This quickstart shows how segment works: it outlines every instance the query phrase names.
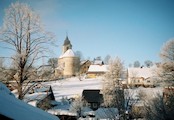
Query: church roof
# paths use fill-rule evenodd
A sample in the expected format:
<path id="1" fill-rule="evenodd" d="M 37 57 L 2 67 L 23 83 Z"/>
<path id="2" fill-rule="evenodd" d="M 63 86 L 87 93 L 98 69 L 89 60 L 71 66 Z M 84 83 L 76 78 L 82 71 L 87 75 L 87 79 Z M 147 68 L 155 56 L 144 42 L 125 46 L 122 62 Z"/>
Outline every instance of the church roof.
<path id="1" fill-rule="evenodd" d="M 72 49 L 68 49 L 64 54 L 59 57 L 59 58 L 70 57 L 75 57 L 75 55 Z"/>
<path id="2" fill-rule="evenodd" d="M 67 35 L 63 45 L 66 45 L 71 44 L 69 39 Z"/>

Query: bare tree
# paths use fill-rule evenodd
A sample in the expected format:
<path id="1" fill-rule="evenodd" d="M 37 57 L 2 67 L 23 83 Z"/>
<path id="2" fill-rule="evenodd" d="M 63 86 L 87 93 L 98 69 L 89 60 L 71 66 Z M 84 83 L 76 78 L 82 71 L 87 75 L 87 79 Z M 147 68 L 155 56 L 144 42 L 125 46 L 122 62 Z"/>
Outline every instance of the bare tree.
<path id="1" fill-rule="evenodd" d="M 38 78 L 42 80 L 43 81 L 44 81 L 48 80 L 46 81 L 54 79 L 54 71 L 56 70 L 49 65 L 42 65 L 42 67 L 41 65 L 39 69 L 37 69 L 37 74 Z"/>
<path id="2" fill-rule="evenodd" d="M 57 66 L 58 62 L 58 58 L 51 58 L 48 60 L 48 64 L 52 66 L 51 67 L 55 69 Z"/>
<path id="3" fill-rule="evenodd" d="M 5 69 L 4 60 L 6 60 L 2 57 L 0 57 L 0 81 L 2 81 L 2 83 L 5 79 L 5 73 L 4 75 Z"/>
<path id="4" fill-rule="evenodd" d="M 7 45 L 7 49 L 12 51 L 14 54 L 11 58 L 13 62 L 14 67 L 16 71 L 15 77 L 12 79 L 15 80 L 17 84 L 17 88 L 19 96 L 18 99 L 23 99 L 24 96 L 29 88 L 25 87 L 23 87 L 24 81 L 32 79 L 29 77 L 33 74 L 34 74 L 33 64 L 42 57 L 43 53 L 48 52 L 48 48 L 45 48 L 49 45 L 48 44 L 52 43 L 53 37 L 50 33 L 44 31 L 38 14 L 37 14 L 27 5 L 22 3 L 16 2 L 17 3 L 12 3 L 6 11 L 5 14 L 3 25 L 0 33 L 1 37 L 0 36 L 0 41 L 5 43 Z"/>
<path id="5" fill-rule="evenodd" d="M 123 75 L 123 64 L 121 60 L 117 57 L 116 59 L 111 59 L 109 65 L 109 70 L 105 75 L 104 77 L 103 90 L 104 103 L 105 107 L 114 107 L 118 108 L 119 112 L 120 115 L 124 115 L 124 103 L 125 105 L 124 96 L 124 91 L 123 89 L 120 81 Z"/>
<path id="6" fill-rule="evenodd" d="M 0 69 L 4 68 L 4 58 L 0 57 Z"/>

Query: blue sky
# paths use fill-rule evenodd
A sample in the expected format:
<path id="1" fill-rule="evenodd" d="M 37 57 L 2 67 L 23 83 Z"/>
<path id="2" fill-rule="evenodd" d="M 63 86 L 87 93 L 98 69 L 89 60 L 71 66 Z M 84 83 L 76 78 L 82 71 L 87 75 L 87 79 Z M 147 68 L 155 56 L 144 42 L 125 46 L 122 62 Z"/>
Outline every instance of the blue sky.
<path id="1" fill-rule="evenodd" d="M 113 57 L 119 56 L 124 62 L 127 65 L 134 62 L 134 61 L 139 60 L 143 64 L 145 60 L 150 60 L 154 62 L 160 62 L 159 53 L 161 48 L 164 42 L 174 37 L 174 0 L 18 0 L 18 1 L 26 3 L 30 5 L 41 17 L 47 31 L 53 32 L 56 36 L 55 38 L 59 47 L 53 48 L 54 54 L 51 54 L 51 57 L 58 57 L 61 53 L 61 46 L 66 36 L 66 31 L 73 46 L 73 51 L 81 51 L 85 59 L 90 57 L 92 59 L 98 56 L 100 56 L 104 59 L 107 54 Z M 11 3 L 16 1 L 14 0 L 0 0 L 0 27 L 2 24 L 4 13 L 4 9 L 8 7 Z M 5 52 L 1 50 L 0 55 L 5 54 Z"/>

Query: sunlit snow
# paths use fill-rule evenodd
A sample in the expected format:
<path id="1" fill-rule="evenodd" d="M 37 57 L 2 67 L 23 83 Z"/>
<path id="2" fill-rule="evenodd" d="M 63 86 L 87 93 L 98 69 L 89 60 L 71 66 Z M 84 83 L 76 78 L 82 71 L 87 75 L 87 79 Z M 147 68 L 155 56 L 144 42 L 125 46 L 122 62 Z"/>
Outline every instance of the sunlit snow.
<path id="1" fill-rule="evenodd" d="M 102 89 L 102 78 L 89 79 L 85 79 L 79 80 L 79 78 L 75 77 L 76 78 L 71 78 L 65 79 L 54 81 L 44 83 L 44 84 L 51 85 L 53 90 L 54 95 L 56 100 L 60 100 L 61 98 L 68 97 L 66 98 L 81 96 L 82 91 L 85 89 Z"/>

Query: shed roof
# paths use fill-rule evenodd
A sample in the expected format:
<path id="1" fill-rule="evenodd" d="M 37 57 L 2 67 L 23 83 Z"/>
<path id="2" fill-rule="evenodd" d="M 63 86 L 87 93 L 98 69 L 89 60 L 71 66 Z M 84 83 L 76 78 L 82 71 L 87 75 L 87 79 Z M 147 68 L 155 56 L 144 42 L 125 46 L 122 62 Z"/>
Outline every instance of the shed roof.
<path id="1" fill-rule="evenodd" d="M 93 102 L 97 102 L 97 103 L 101 101 L 101 97 L 100 90 L 83 90 L 83 91 L 82 95 L 85 100 L 90 103 Z"/>

